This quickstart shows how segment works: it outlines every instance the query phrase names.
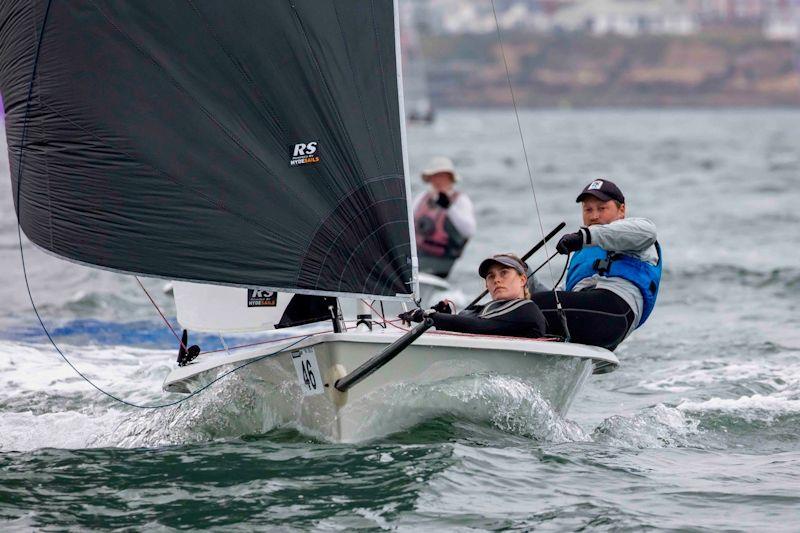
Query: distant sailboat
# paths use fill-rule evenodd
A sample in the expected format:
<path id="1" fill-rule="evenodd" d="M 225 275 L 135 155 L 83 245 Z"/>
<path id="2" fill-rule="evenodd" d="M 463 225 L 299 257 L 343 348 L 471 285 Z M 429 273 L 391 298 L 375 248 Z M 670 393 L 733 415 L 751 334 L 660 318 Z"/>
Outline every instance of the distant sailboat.
<path id="1" fill-rule="evenodd" d="M 426 61 L 422 49 L 419 30 L 418 13 L 414 2 L 403 2 L 400 8 L 402 58 L 403 80 L 403 90 L 406 112 L 406 117 L 409 122 L 416 123 L 430 124 L 434 121 L 435 115 L 430 96 Z"/>
<path id="2" fill-rule="evenodd" d="M 193 392 L 232 364 L 266 383 L 265 396 L 278 412 L 334 440 L 356 440 L 372 435 L 373 400 L 398 383 L 417 384 L 487 372 L 532 379 L 557 411 L 564 412 L 592 369 L 616 367 L 617 357 L 602 348 L 525 339 L 424 332 L 429 323 L 409 331 L 373 326 L 370 307 L 361 303 L 359 328 L 347 332 L 339 316 L 339 301 L 409 302 L 419 294 L 416 254 L 410 212 L 401 80 L 397 1 L 378 0 L 366 6 L 361 0 L 226 3 L 213 1 L 173 3 L 22 0 L 0 5 L 0 81 L 7 108 L 6 128 L 18 221 L 28 238 L 39 247 L 72 261 L 104 269 L 175 280 L 180 322 L 196 328 L 225 332 L 332 323 L 335 331 L 316 334 L 294 329 L 300 339 L 206 354 L 181 342 L 181 362 L 164 381 L 166 391 Z"/>

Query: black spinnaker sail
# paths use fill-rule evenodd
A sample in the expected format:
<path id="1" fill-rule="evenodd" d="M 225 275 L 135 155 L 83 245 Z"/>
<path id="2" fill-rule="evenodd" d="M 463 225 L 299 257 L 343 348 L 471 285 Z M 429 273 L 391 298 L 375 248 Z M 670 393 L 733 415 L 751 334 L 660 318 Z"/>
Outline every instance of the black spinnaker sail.
<path id="1" fill-rule="evenodd" d="M 397 70 L 395 9 L 392 0 L 192 1 L 136 2 L 15 0 L 0 5 L 0 88 L 4 98 L 12 180 L 18 216 L 26 236 L 38 245 L 68 259 L 120 271 L 167 278 L 319 294 L 361 294 L 391 297 L 411 294 L 413 249 L 410 233 Z M 28 98 L 37 50 L 36 75 Z"/>

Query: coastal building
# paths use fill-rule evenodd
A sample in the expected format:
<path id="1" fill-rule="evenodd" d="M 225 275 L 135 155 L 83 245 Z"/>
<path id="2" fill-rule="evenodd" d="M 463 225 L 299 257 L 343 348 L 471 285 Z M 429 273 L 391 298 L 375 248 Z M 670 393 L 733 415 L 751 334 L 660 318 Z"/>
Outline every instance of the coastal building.
<path id="1" fill-rule="evenodd" d="M 411 0 L 417 4 L 426 6 L 425 21 L 429 26 L 431 34 L 485 34 L 494 32 L 496 28 L 495 15 L 501 28 L 545 34 L 559 32 L 632 37 L 643 35 L 689 35 L 704 31 L 761 31 L 766 38 L 773 40 L 799 40 L 797 21 L 800 16 L 800 0 L 495 0 L 494 4 L 487 2 L 465 2 L 461 0 Z"/>
<path id="2" fill-rule="evenodd" d="M 577 32 L 587 31 L 597 35 L 614 34 L 629 36 L 644 34 L 666 34 L 683 35 L 695 32 L 698 28 L 695 18 L 688 8 L 690 0 L 516 0 L 496 1 L 494 13 L 490 3 L 464 2 L 460 0 L 431 0 L 432 26 L 442 33 L 489 33 L 495 31 L 495 13 L 502 29 L 514 29 L 548 33 L 556 31 Z"/>
<path id="3" fill-rule="evenodd" d="M 696 19 L 690 10 L 688 0 L 593 0 L 589 2 L 577 2 L 554 13 L 553 18 L 553 26 L 558 29 L 569 31 L 587 31 L 596 35 L 613 34 L 632 37 L 644 34 L 686 35 L 694 33 L 699 29 Z"/>

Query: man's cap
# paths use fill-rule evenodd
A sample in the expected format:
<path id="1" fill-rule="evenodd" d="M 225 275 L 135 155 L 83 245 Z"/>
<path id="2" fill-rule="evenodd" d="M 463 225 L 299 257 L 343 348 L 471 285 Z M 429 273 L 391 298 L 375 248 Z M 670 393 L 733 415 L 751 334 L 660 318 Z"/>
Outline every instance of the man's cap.
<path id="1" fill-rule="evenodd" d="M 421 177 L 424 182 L 428 182 L 431 176 L 438 173 L 450 173 L 455 183 L 461 179 L 455 169 L 453 161 L 450 158 L 442 156 L 436 156 L 438 157 L 433 157 L 423 171 Z"/>
<path id="2" fill-rule="evenodd" d="M 526 274 L 528 270 L 528 265 L 514 254 L 497 254 L 487 258 L 480 263 L 478 271 L 481 277 L 485 278 L 488 273 L 488 271 L 493 264 L 498 264 L 510 267 L 516 270 L 520 274 Z"/>
<path id="3" fill-rule="evenodd" d="M 588 195 L 595 197 L 605 202 L 610 200 L 614 200 L 624 205 L 625 201 L 624 196 L 621 190 L 612 181 L 605 179 L 596 179 L 587 185 L 577 197 L 576 202 L 581 202 L 584 197 Z"/>

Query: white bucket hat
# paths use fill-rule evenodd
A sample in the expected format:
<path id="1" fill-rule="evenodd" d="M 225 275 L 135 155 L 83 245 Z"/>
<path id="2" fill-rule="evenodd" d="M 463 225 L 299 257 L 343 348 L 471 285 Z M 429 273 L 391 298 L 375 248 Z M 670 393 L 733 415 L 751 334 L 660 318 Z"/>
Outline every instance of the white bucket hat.
<path id="1" fill-rule="evenodd" d="M 450 173 L 454 182 L 458 182 L 461 178 L 455 170 L 454 163 L 450 158 L 442 156 L 438 156 L 431 159 L 421 175 L 423 181 L 428 182 L 431 176 L 438 173 Z"/>

